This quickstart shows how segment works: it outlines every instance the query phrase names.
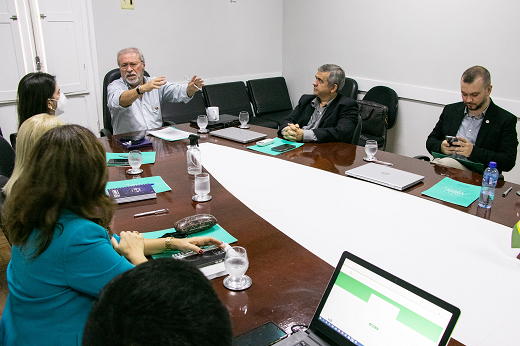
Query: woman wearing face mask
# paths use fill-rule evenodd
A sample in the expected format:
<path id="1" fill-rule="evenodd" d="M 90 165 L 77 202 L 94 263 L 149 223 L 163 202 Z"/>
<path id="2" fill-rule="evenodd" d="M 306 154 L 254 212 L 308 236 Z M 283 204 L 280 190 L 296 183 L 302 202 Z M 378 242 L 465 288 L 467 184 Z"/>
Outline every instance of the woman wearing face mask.
<path id="1" fill-rule="evenodd" d="M 66 99 L 65 95 L 61 93 L 58 85 L 54 77 L 46 73 L 40 72 L 34 72 L 26 75 L 19 81 L 17 96 L 17 109 L 19 122 L 18 127 L 27 119 L 37 114 L 44 113 L 52 115 L 59 115 L 63 113 L 66 103 Z"/>

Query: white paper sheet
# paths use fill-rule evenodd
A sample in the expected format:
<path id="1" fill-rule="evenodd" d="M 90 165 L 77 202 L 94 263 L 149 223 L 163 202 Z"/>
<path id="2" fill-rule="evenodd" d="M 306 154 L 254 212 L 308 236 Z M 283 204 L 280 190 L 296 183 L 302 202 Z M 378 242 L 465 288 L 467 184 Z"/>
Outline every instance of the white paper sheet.
<path id="1" fill-rule="evenodd" d="M 170 141 L 174 141 L 188 138 L 188 137 L 191 133 L 185 131 L 179 130 L 173 127 L 168 127 L 160 130 L 150 131 L 148 133 L 149 135 L 153 135 L 159 138 Z"/>
<path id="2" fill-rule="evenodd" d="M 488 345 L 495 331 L 500 330 L 500 340 L 511 340 L 510 345 L 518 345 L 517 331 L 498 329 L 506 322 L 520 324 L 518 292 L 520 288 L 520 261 L 515 258 L 519 251 L 510 248 L 511 228 L 414 196 L 377 185 L 267 156 L 208 143 L 200 144 L 203 165 L 221 184 L 251 209 L 278 229 L 333 266 L 337 264 L 342 252 L 346 250 L 459 307 L 462 313 L 452 336 L 466 345 Z"/>

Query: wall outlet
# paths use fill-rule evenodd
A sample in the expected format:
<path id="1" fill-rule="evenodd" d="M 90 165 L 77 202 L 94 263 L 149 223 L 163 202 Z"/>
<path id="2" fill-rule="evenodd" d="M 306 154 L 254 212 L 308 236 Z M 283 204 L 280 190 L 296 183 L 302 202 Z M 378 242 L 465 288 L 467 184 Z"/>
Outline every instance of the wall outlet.
<path id="1" fill-rule="evenodd" d="M 134 0 L 120 0 L 121 2 L 121 8 L 124 9 L 134 9 Z"/>

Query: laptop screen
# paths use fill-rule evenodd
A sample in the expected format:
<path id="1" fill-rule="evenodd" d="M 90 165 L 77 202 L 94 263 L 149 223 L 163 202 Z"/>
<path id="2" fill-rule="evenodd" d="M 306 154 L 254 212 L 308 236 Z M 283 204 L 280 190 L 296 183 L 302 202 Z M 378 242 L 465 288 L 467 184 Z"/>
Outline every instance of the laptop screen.
<path id="1" fill-rule="evenodd" d="M 339 344 L 366 346 L 400 346 L 404 345 L 425 346 L 445 345 L 460 314 L 459 309 L 380 269 L 360 259 L 349 253 L 345 252 L 313 319 L 310 330 L 314 327 Z"/>

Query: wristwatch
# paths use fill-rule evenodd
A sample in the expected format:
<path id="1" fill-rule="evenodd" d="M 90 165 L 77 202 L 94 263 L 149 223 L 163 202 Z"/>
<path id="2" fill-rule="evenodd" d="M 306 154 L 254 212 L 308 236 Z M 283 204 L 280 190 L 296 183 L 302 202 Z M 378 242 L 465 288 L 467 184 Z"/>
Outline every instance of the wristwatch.
<path id="1" fill-rule="evenodd" d="M 136 89 L 136 91 L 138 94 L 139 95 L 143 94 L 140 92 L 140 86 L 137 86 Z"/>

